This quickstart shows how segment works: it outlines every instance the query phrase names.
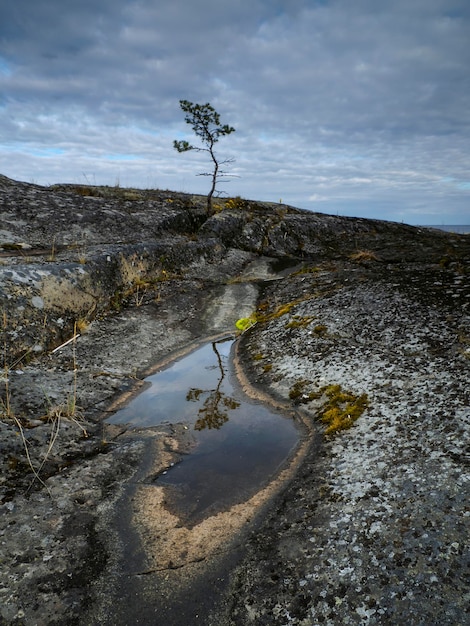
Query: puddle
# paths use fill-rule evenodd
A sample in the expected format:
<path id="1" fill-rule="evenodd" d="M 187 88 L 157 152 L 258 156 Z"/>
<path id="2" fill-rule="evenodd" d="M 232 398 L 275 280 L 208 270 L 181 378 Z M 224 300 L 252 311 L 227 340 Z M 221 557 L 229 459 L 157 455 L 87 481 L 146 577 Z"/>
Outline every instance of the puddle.
<path id="1" fill-rule="evenodd" d="M 195 442 L 194 449 L 180 462 L 158 478 L 154 484 L 167 486 L 167 506 L 184 519 L 185 523 L 192 524 L 213 512 L 229 508 L 236 503 L 245 501 L 265 484 L 287 458 L 299 441 L 299 433 L 293 421 L 284 417 L 267 406 L 247 398 L 235 382 L 230 353 L 234 342 L 233 338 L 206 344 L 166 368 L 147 378 L 148 388 L 106 421 L 116 424 L 126 423 L 140 428 L 156 426 L 164 422 L 183 423 L 191 429 Z"/>

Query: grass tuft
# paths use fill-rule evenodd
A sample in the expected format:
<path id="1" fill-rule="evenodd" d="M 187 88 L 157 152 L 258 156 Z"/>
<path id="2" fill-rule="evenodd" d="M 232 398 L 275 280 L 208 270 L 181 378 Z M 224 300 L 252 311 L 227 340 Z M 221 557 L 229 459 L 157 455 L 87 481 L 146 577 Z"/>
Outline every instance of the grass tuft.
<path id="1" fill-rule="evenodd" d="M 349 255 L 349 259 L 354 262 L 357 263 L 377 262 L 380 260 L 378 256 L 375 252 L 368 250 L 359 250 Z"/>

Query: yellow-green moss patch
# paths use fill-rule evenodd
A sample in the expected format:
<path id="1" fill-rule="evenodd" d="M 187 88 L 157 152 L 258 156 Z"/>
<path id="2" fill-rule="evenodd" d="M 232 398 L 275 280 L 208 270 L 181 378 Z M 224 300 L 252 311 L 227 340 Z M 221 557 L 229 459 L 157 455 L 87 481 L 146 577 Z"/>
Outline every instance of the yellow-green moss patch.
<path id="1" fill-rule="evenodd" d="M 314 316 L 306 316 L 294 315 L 291 321 L 287 323 L 285 327 L 286 329 L 291 328 L 305 328 L 314 320 Z"/>
<path id="2" fill-rule="evenodd" d="M 288 303 L 277 306 L 275 310 L 270 313 L 266 312 L 268 305 L 266 302 L 261 303 L 256 310 L 251 316 L 244 318 L 240 318 L 235 324 L 236 328 L 241 331 L 244 331 L 256 323 L 262 323 L 271 321 L 289 313 L 294 306 L 305 300 L 305 298 L 301 298 Z"/>
<path id="3" fill-rule="evenodd" d="M 302 380 L 296 381 L 289 391 L 289 398 L 297 404 L 306 403 L 324 396 L 325 400 L 318 411 L 318 419 L 326 425 L 325 434 L 327 437 L 332 436 L 341 431 L 351 428 L 355 421 L 362 415 L 369 405 L 368 395 L 364 393 L 359 395 L 351 393 L 353 392 L 343 390 L 339 384 L 327 385 L 322 387 L 317 391 L 309 391 L 307 390 L 311 383 L 307 380 Z"/>
<path id="4" fill-rule="evenodd" d="M 333 435 L 340 431 L 349 429 L 354 423 L 363 413 L 370 404 L 366 393 L 356 395 L 351 392 L 343 390 L 340 385 L 331 385 L 323 388 L 324 393 L 328 398 L 320 410 L 319 415 L 319 420 L 327 425 L 325 436 Z"/>

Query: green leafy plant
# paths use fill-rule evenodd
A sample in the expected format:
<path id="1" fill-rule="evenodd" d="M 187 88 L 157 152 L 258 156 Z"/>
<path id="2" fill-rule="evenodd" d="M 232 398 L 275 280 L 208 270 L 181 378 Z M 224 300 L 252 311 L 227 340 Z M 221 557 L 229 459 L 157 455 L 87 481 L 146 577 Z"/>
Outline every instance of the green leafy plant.
<path id="1" fill-rule="evenodd" d="M 180 153 L 194 150 L 200 152 L 205 152 L 209 153 L 213 167 L 212 172 L 198 174 L 211 177 L 211 187 L 207 197 L 207 211 L 208 215 L 212 215 L 213 211 L 212 206 L 212 198 L 216 190 L 217 182 L 228 173 L 220 171 L 220 166 L 224 164 L 231 163 L 231 158 L 220 162 L 215 153 L 215 145 L 219 140 L 220 137 L 228 135 L 234 132 L 236 129 L 226 124 L 222 125 L 220 122 L 220 116 L 209 103 L 201 104 L 193 103 L 187 100 L 180 100 L 180 106 L 185 115 L 185 119 L 201 142 L 203 147 L 199 146 L 195 146 L 184 140 L 175 140 L 173 143 L 174 148 Z"/>
<path id="2" fill-rule="evenodd" d="M 236 321 L 235 325 L 238 330 L 242 332 L 244 332 L 245 331 L 256 323 L 256 320 L 254 316 L 250 316 L 250 317 L 241 318 Z"/>

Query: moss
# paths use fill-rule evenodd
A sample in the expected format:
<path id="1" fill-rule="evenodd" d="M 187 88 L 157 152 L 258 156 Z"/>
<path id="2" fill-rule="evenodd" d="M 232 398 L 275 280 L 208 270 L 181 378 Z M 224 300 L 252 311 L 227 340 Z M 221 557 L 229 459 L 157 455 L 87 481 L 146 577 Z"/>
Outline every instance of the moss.
<path id="1" fill-rule="evenodd" d="M 123 301 L 124 297 L 122 288 L 117 288 L 114 292 L 109 301 L 109 308 L 113 310 L 118 312 L 122 309 L 123 305 Z"/>
<path id="2" fill-rule="evenodd" d="M 466 359 L 470 359 L 470 336 L 463 334 L 465 333 L 460 333 L 458 337 L 459 344 L 460 344 L 465 347 L 459 349 L 459 353 Z"/>
<path id="3" fill-rule="evenodd" d="M 321 336 L 325 335 L 327 331 L 327 326 L 323 324 L 319 324 L 314 327 L 313 332 L 315 334 Z"/>
<path id="4" fill-rule="evenodd" d="M 302 396 L 303 389 L 307 381 L 297 381 L 291 388 L 289 392 L 289 398 L 295 402 L 299 401 Z"/>
<path id="5" fill-rule="evenodd" d="M 271 319 L 275 319 L 289 313 L 293 307 L 294 305 L 298 303 L 295 301 L 294 302 L 288 303 L 280 306 L 272 313 L 270 317 Z"/>
<path id="6" fill-rule="evenodd" d="M 307 266 L 305 266 L 300 269 L 292 274 L 292 276 L 302 275 L 307 274 L 312 274 L 317 273 L 322 270 L 321 269 L 320 267 L 315 266 L 311 267 Z"/>
<path id="7" fill-rule="evenodd" d="M 306 393 L 306 387 L 311 383 L 307 380 L 303 379 L 296 382 L 291 388 L 289 392 L 289 398 L 297 404 L 308 402 L 312 399 L 309 394 Z"/>
<path id="8" fill-rule="evenodd" d="M 268 364 L 264 365 L 262 369 L 266 373 L 272 370 L 272 364 Z"/>
<path id="9" fill-rule="evenodd" d="M 283 316 L 289 313 L 294 306 L 303 301 L 303 299 L 297 299 L 297 300 L 284 304 L 278 306 L 275 310 L 270 313 L 266 312 L 268 305 L 266 302 L 261 303 L 256 310 L 251 316 L 237 320 L 235 324 L 236 328 L 242 332 L 251 326 L 257 323 L 265 323 Z"/>
<path id="10" fill-rule="evenodd" d="M 232 209 L 245 210 L 249 208 L 250 204 L 247 200 L 243 199 L 239 196 L 231 198 L 230 198 L 225 201 L 224 209 Z"/>
<path id="11" fill-rule="evenodd" d="M 276 309 L 270 313 L 265 312 L 266 304 L 264 303 L 259 307 L 254 315 L 257 322 L 267 322 L 272 320 L 277 319 L 289 313 L 292 309 L 296 305 L 303 301 L 303 299 L 296 299 L 294 301 L 280 305 Z"/>
<path id="12" fill-rule="evenodd" d="M 306 328 L 314 320 L 314 316 L 304 316 L 294 315 L 292 320 L 286 324 L 285 328 Z"/>
<path id="13" fill-rule="evenodd" d="M 340 385 L 330 385 L 322 389 L 327 398 L 319 413 L 319 418 L 321 422 L 327 425 L 325 432 L 325 436 L 330 436 L 335 434 L 340 431 L 349 429 L 354 423 L 363 413 L 369 405 L 367 394 L 356 395 L 348 391 L 343 391 Z"/>
<path id="14" fill-rule="evenodd" d="M 326 398 L 318 412 L 318 419 L 326 425 L 325 436 L 330 437 L 341 431 L 351 428 L 355 421 L 362 415 L 369 405 L 368 395 L 364 393 L 357 396 L 351 392 L 343 390 L 339 384 L 322 386 L 318 391 L 307 391 L 308 386 L 311 384 L 308 380 L 302 379 L 293 384 L 289 392 L 289 398 L 297 404 L 310 402 L 323 396 Z"/>
<path id="15" fill-rule="evenodd" d="M 464 333 L 459 333 L 458 338 L 459 343 L 466 345 L 470 345 L 470 336 L 469 336 Z"/>

